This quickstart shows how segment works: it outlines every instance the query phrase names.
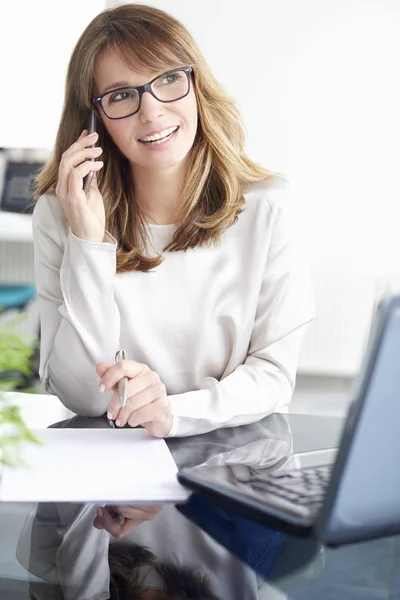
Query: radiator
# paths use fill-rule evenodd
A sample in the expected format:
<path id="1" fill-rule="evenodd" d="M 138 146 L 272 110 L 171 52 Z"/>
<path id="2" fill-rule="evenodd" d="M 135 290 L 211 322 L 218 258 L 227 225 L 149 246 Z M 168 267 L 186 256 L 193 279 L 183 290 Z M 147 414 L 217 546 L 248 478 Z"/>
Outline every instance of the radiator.
<path id="1" fill-rule="evenodd" d="M 299 374 L 346 377 L 353 377 L 358 373 L 370 331 L 371 319 L 375 309 L 377 295 L 376 282 L 372 274 L 364 273 L 344 259 L 331 259 L 312 267 L 312 278 L 316 307 L 316 316 L 305 335 L 300 354 L 298 370 Z"/>
<path id="2" fill-rule="evenodd" d="M 0 284 L 34 284 L 33 253 L 33 248 L 30 242 L 25 243 L 4 241 L 0 240 Z M 27 313 L 21 323 L 16 326 L 16 331 L 22 334 L 37 334 L 39 327 L 39 310 L 37 298 L 29 303 Z M 0 315 L 0 325 L 5 324 L 11 320 L 18 314 L 17 311 L 10 310 Z"/>
<path id="3" fill-rule="evenodd" d="M 32 242 L 15 242 L 0 240 L 0 283 L 15 284 L 30 284 L 34 282 L 33 255 L 33 249 Z"/>

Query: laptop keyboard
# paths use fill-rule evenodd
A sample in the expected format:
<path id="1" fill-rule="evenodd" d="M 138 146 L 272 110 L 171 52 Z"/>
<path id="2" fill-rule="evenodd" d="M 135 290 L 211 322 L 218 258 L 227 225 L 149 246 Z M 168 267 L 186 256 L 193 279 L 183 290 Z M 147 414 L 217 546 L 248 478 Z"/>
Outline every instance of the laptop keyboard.
<path id="1" fill-rule="evenodd" d="M 331 477 L 332 469 L 332 465 L 323 465 L 288 471 L 284 473 L 269 474 L 267 478 L 262 481 L 253 482 L 252 487 L 281 499 L 285 505 L 289 503 L 303 509 L 298 512 L 313 514 L 319 509 L 325 497 L 327 486 Z"/>

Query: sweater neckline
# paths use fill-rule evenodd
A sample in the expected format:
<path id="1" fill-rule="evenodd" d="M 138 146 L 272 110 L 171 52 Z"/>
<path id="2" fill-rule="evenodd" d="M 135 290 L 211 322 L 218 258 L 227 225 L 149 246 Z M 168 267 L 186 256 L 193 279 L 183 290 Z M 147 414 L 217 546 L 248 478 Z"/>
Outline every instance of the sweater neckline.
<path id="1" fill-rule="evenodd" d="M 166 231 L 173 230 L 177 228 L 177 225 L 175 224 L 157 224 L 147 223 L 147 226 L 151 229 L 155 231 Z"/>

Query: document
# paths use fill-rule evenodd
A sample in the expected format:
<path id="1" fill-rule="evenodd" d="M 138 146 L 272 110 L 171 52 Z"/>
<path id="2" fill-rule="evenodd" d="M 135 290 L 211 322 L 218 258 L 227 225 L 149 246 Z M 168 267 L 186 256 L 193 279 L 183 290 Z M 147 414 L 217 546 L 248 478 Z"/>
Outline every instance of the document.
<path id="1" fill-rule="evenodd" d="M 4 467 L 0 475 L 0 501 L 9 502 L 76 502 L 123 503 L 132 504 L 178 502 L 187 500 L 190 493 L 177 480 L 178 469 L 164 440 L 153 437 L 144 429 L 33 429 L 32 433 L 40 440 L 41 444 L 22 443 L 20 455 L 25 466 L 11 467 Z"/>

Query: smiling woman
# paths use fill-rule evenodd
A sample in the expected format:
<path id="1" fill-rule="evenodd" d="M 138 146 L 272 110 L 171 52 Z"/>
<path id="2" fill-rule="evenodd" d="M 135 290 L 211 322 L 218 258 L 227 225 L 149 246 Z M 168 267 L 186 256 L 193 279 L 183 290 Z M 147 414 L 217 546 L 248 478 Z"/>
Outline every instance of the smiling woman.
<path id="1" fill-rule="evenodd" d="M 100 116 L 114 142 L 130 163 L 134 181 L 142 188 L 143 172 L 169 168 L 168 179 L 172 180 L 172 171 L 175 172 L 173 198 L 177 198 L 178 182 L 182 185 L 184 176 L 183 163 L 192 148 L 197 130 L 197 105 L 194 87 L 191 83 L 191 74 L 193 70 L 190 66 L 168 71 L 146 82 L 148 75 L 135 70 L 121 58 L 116 51 L 109 49 L 96 61 L 95 72 L 96 89 L 102 90 L 113 89 L 103 92 L 93 99 L 95 104 L 101 108 Z M 153 207 L 144 197 L 143 189 L 136 193 L 136 201 L 145 213 L 159 223 L 160 214 L 155 214 L 154 205 L 154 193 L 151 194 Z M 172 223 L 176 221 L 176 207 L 170 207 L 170 214 L 165 215 Z M 131 81 L 132 87 L 122 86 L 115 88 L 115 78 L 119 81 Z M 130 128 L 124 119 L 133 117 L 140 112 L 140 117 L 129 121 Z M 165 197 L 161 205 L 167 204 Z M 113 81 L 110 85 L 110 75 Z"/>
<path id="2" fill-rule="evenodd" d="M 169 172 L 167 181 L 154 181 L 153 190 L 146 195 L 152 198 L 161 184 L 164 189 L 162 220 L 171 223 L 180 222 L 167 250 L 183 250 L 218 240 L 220 233 L 236 220 L 243 202 L 243 184 L 268 179 L 272 175 L 248 159 L 243 151 L 244 137 L 239 111 L 214 77 L 195 43 L 182 24 L 162 11 L 141 5 L 125 5 L 101 13 L 87 27 L 77 44 L 71 58 L 67 76 L 65 105 L 57 137 L 53 159 L 39 177 L 36 186 L 37 196 L 55 190 L 62 153 L 79 138 L 94 97 L 100 115 L 98 144 L 102 149 L 102 165 L 97 176 L 104 203 L 108 229 L 120 243 L 117 253 L 117 271 L 147 270 L 160 264 L 160 256 L 143 252 L 148 242 L 146 223 L 153 215 L 143 214 L 143 206 L 149 202 L 140 198 L 142 185 L 141 167 L 174 167 L 180 174 Z M 178 67 L 187 67 L 188 93 L 177 101 L 159 101 L 154 93 L 139 94 L 142 98 L 141 114 L 132 119 L 128 112 L 129 121 L 115 119 L 106 113 L 110 102 L 100 97 L 111 89 L 142 86 L 151 79 Z M 180 126 L 174 139 L 179 143 L 171 145 L 168 153 L 139 153 L 139 137 L 156 134 L 172 126 Z M 178 193 L 180 197 L 179 205 L 166 210 L 166 204 L 174 204 Z M 136 178 L 131 165 L 137 166 Z M 133 219 L 137 227 L 130 227 Z M 135 191 L 131 184 L 135 178 Z M 166 189 L 170 198 L 165 197 Z"/>
<path id="3" fill-rule="evenodd" d="M 163 11 L 133 3 L 101 12 L 86 28 L 73 51 L 68 71 L 64 106 L 53 156 L 36 181 L 37 203 L 34 214 L 36 285 L 41 304 L 41 375 L 47 386 L 67 407 L 81 415 L 95 416 L 105 414 L 119 426 L 144 426 L 155 436 L 183 436 L 251 422 L 288 406 L 294 387 L 300 341 L 314 314 L 308 272 L 292 239 L 288 186 L 283 177 L 272 174 L 249 159 L 245 153 L 243 128 L 238 108 L 215 79 L 191 36 L 177 20 Z M 97 132 L 90 135 L 83 127 L 91 110 L 97 117 Z M 127 405 L 119 404 L 118 385 L 127 378 Z M 130 358 L 112 365 L 115 354 L 122 346 Z M 82 183 L 90 171 L 95 174 L 86 194 Z"/>

